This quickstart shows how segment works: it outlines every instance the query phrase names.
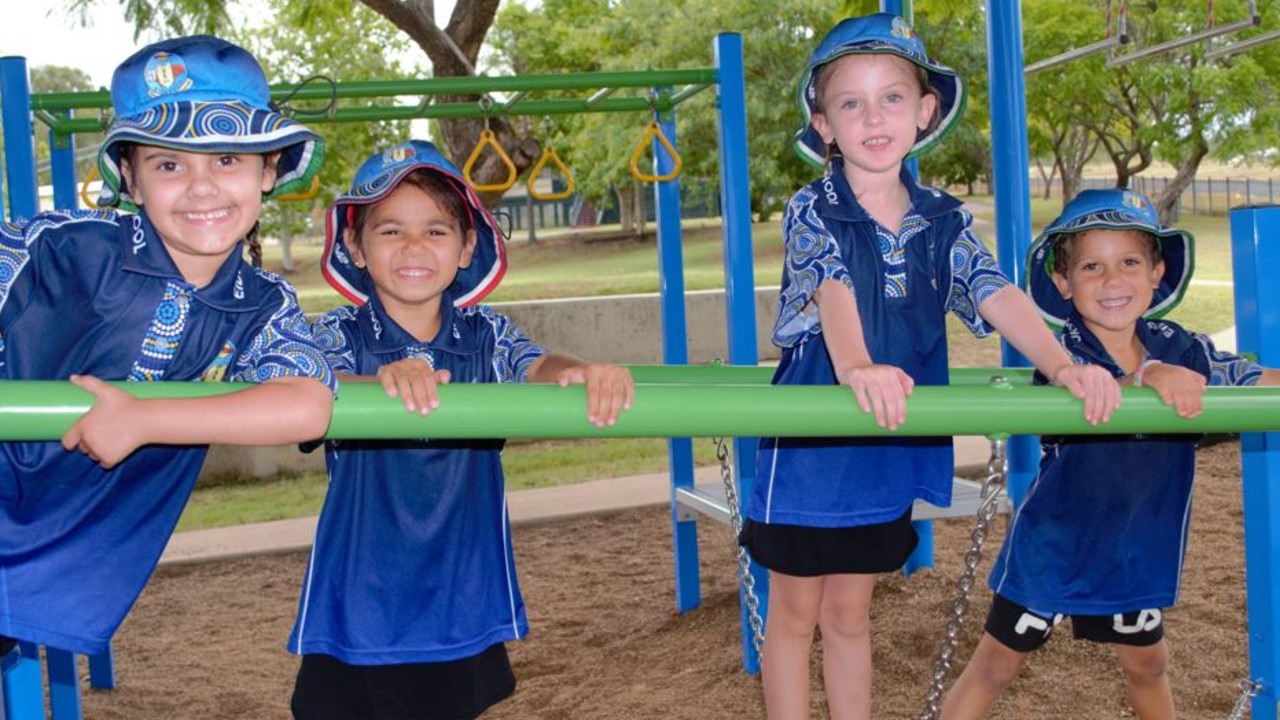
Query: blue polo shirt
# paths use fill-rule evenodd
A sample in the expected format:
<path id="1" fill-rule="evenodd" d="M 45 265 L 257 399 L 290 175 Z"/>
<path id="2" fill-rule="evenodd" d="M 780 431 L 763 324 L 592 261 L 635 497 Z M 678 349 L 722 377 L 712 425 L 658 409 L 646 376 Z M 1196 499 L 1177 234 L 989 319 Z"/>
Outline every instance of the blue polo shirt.
<path id="1" fill-rule="evenodd" d="M 502 440 L 362 441 L 329 441 L 325 449 L 330 485 L 321 515 L 288 650 L 298 654 L 327 654 L 353 666 L 453 661 L 473 656 L 495 643 L 516 639 L 527 633 L 527 618 L 515 571 L 500 455 Z M 430 342 L 417 341 L 384 312 L 376 296 L 358 308 L 341 308 L 324 315 L 314 330 L 337 373 L 374 376 L 382 365 L 412 357 L 451 373 L 451 384 L 524 382 L 532 362 L 546 353 L 504 316 L 482 306 L 456 310 L 446 295 L 440 330 Z"/>
<path id="2" fill-rule="evenodd" d="M 783 351 L 773 384 L 837 385 L 812 297 L 824 280 L 832 279 L 849 286 L 856 298 L 865 342 L 874 362 L 900 367 L 920 385 L 945 385 L 949 381 L 945 318 L 950 310 L 978 336 L 992 332 L 976 311 L 982 301 L 1009 284 L 993 258 L 971 231 L 972 218 L 955 198 L 939 190 L 919 186 L 905 170 L 900 177 L 911 198 L 911 207 L 897 235 L 882 227 L 858 203 L 844 175 L 841 159 L 834 159 L 827 174 L 794 195 L 783 218 L 786 257 L 773 340 Z M 900 517 L 917 497 L 942 507 L 950 504 L 954 454 L 950 437 L 896 438 L 762 438 L 758 455 L 759 474 L 747 506 L 746 516 L 758 522 L 821 527 L 847 527 L 881 523 Z"/>
<path id="3" fill-rule="evenodd" d="M 1197 435 L 1165 435 L 1044 437 L 1039 473 L 1014 516 L 989 579 L 993 591 L 1017 603 L 1046 614 L 1107 615 L 1176 605 L 1189 525 Z M 1137 323 L 1136 332 L 1149 357 L 1195 370 L 1213 386 L 1257 384 L 1263 368 L 1234 354 L 1218 351 L 1207 336 L 1192 333 L 1167 320 L 1144 320 Z M 1104 366 L 1118 379 L 1125 374 L 1074 311 L 1061 332 L 1062 343 L 1077 360 Z"/>
<path id="4" fill-rule="evenodd" d="M 291 287 L 278 277 L 252 268 L 234 251 L 205 288 L 195 288 L 183 279 L 145 214 L 134 215 L 105 210 L 40 214 L 24 226 L 0 226 L 0 380 L 64 380 L 72 374 L 90 374 L 108 381 L 188 380 L 258 382 L 285 376 L 313 376 L 335 388 L 334 377 L 312 339 Z M 206 451 L 206 446 L 145 446 L 111 470 L 105 470 L 82 453 L 65 451 L 58 442 L 0 442 L 0 634 L 82 653 L 101 652 L 149 578 L 193 488 Z"/>

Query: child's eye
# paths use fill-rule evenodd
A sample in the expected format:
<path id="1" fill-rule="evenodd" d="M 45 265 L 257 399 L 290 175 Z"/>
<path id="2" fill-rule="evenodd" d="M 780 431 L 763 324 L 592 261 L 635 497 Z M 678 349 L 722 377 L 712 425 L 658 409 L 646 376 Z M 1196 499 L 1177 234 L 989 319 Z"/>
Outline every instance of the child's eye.
<path id="1" fill-rule="evenodd" d="M 156 163 L 155 168 L 161 172 L 173 172 L 178 169 L 178 165 L 175 161 L 169 160 L 163 160 Z"/>
<path id="2" fill-rule="evenodd" d="M 841 105 L 842 108 L 851 110 L 860 107 L 860 102 L 855 99 L 846 99 Z"/>
<path id="3" fill-rule="evenodd" d="M 900 93 L 891 93 L 885 97 L 887 103 L 897 103 L 902 101 L 903 97 Z"/>
<path id="4" fill-rule="evenodd" d="M 238 164 L 240 160 L 239 156 L 227 154 L 229 155 L 222 155 L 217 158 L 217 163 L 221 166 L 232 166 Z"/>

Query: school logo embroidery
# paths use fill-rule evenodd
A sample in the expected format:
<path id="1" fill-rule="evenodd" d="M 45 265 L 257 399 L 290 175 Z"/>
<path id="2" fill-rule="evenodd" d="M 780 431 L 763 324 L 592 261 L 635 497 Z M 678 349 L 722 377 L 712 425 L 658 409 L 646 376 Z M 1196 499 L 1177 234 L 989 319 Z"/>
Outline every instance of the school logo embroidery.
<path id="1" fill-rule="evenodd" d="M 397 165 L 416 155 L 416 151 L 411 146 L 405 145 L 401 145 L 392 148 L 384 152 L 384 166 Z"/>
<path id="2" fill-rule="evenodd" d="M 235 346 L 233 342 L 227 341 L 221 349 L 216 357 L 200 376 L 200 380 L 204 382 L 222 382 L 233 359 L 235 354 Z"/>
<path id="3" fill-rule="evenodd" d="M 242 274 L 238 271 L 234 285 L 233 292 L 235 299 L 239 300 L 243 300 L 245 296 L 244 282 Z"/>
<path id="4" fill-rule="evenodd" d="M 900 17 L 895 17 L 892 22 L 891 33 L 894 37 L 910 40 L 916 37 L 913 27 L 908 24 Z"/>
<path id="5" fill-rule="evenodd" d="M 162 95 L 184 91 L 190 88 L 193 82 L 187 73 L 186 64 L 182 57 L 176 54 L 162 51 L 155 54 L 148 61 L 144 70 L 144 78 L 148 87 L 148 95 L 154 98 Z"/>
<path id="6" fill-rule="evenodd" d="M 141 215 L 133 215 L 132 251 L 135 256 L 146 246 L 145 233 L 142 227 Z"/>
<path id="7" fill-rule="evenodd" d="M 1125 206 L 1140 210 L 1145 209 L 1146 207 L 1146 203 L 1142 197 L 1132 192 L 1127 191 L 1123 193 L 1123 199 L 1122 201 Z"/>

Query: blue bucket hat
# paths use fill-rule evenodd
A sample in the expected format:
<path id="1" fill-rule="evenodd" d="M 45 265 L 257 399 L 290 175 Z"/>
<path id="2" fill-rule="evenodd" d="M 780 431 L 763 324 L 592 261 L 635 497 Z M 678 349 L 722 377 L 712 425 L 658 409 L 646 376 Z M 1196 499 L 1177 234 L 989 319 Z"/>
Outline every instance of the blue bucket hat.
<path id="1" fill-rule="evenodd" d="M 1156 210 L 1150 201 L 1141 194 L 1125 189 L 1084 190 L 1064 207 L 1063 211 L 1035 240 L 1030 249 L 1026 276 L 1029 295 L 1046 321 L 1057 328 L 1064 325 L 1073 308 L 1071 301 L 1063 298 L 1052 279 L 1055 268 L 1055 251 L 1058 240 L 1064 236 L 1095 229 L 1144 231 L 1156 237 L 1158 249 L 1166 269 L 1154 293 L 1151 305 L 1144 317 L 1161 318 L 1180 302 L 1189 285 L 1194 268 L 1194 238 L 1189 232 L 1173 228 L 1161 228 Z"/>
<path id="2" fill-rule="evenodd" d="M 115 118 L 99 150 L 98 163 L 103 182 L 98 205 L 137 209 L 120 171 L 123 143 L 136 143 L 202 153 L 280 153 L 275 186 L 268 196 L 306 189 L 323 160 L 323 140 L 305 126 L 276 111 L 270 104 L 270 93 L 264 73 L 255 58 L 243 48 L 216 37 L 199 35 L 170 39 L 147 46 L 124 61 L 113 74 L 111 95 Z"/>
<path id="3" fill-rule="evenodd" d="M 373 282 L 366 270 L 355 265 L 343 242 L 344 232 L 351 222 L 356 206 L 375 204 L 390 195 L 407 175 L 418 169 L 430 170 L 446 178 L 470 208 L 472 224 L 476 232 L 476 244 L 469 267 L 460 268 L 450 288 L 454 306 L 463 307 L 477 303 L 496 287 L 505 273 L 507 264 L 504 237 L 497 223 L 457 168 L 441 154 L 431 142 L 411 140 L 368 158 L 357 171 L 350 191 L 336 197 L 327 214 L 325 247 L 322 260 L 322 273 L 331 286 L 353 303 L 359 305 L 365 303 L 374 290 Z"/>
<path id="4" fill-rule="evenodd" d="M 809 163 L 821 167 L 826 163 L 827 146 L 811 122 L 818 103 L 817 92 L 814 81 L 820 67 L 845 55 L 886 53 L 899 56 L 924 69 L 928 76 L 928 83 L 938 96 L 938 122 L 933 132 L 921 133 L 908 157 L 915 157 L 929 150 L 951 131 L 962 114 L 966 105 L 967 89 L 955 71 L 929 59 L 922 42 L 911 26 L 901 17 L 888 13 L 878 13 L 844 20 L 827 33 L 813 53 L 800 79 L 798 97 L 805 123 L 795 137 L 795 147 L 800 156 Z"/>

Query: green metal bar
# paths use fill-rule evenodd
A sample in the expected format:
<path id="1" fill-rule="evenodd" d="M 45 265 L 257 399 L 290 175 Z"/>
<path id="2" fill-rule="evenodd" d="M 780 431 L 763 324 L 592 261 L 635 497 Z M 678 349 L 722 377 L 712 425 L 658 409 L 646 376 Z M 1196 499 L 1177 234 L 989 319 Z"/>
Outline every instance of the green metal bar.
<path id="1" fill-rule="evenodd" d="M 476 103 L 435 103 L 397 106 L 351 108 L 340 108 L 332 113 L 297 111 L 294 116 L 302 122 L 368 122 L 384 120 L 410 120 L 422 118 L 444 118 L 449 119 L 478 118 L 483 116 Z M 592 112 L 650 112 L 651 106 L 647 98 L 611 98 L 592 105 L 585 99 L 557 99 L 525 100 L 515 109 L 495 105 L 488 114 L 493 117 L 558 115 L 577 114 Z M 101 132 L 103 128 L 99 118 L 71 118 L 47 120 L 42 116 L 51 130 L 59 134 L 67 134 Z M 674 104 L 668 99 L 659 99 L 656 104 L 661 111 L 669 110 Z"/>
<path id="2" fill-rule="evenodd" d="M 405 412 L 399 400 L 388 397 L 378 384 L 345 384 L 336 405 L 327 437 L 335 439 L 521 437 L 886 436 L 869 415 L 860 412 L 847 388 L 819 386 L 643 385 L 637 388 L 634 406 L 613 427 L 598 429 L 585 418 L 585 391 L 581 386 L 464 384 L 441 387 L 441 406 L 427 417 Z M 948 435 L 1189 433 L 1280 430 L 1280 388 L 1210 388 L 1205 393 L 1203 414 L 1191 420 L 1180 419 L 1150 388 L 1126 388 L 1122 405 L 1107 425 L 1090 426 L 1083 420 L 1081 404 L 1063 389 L 1012 384 L 997 386 L 917 387 L 908 402 L 908 417 L 896 435 Z M 68 383 L 51 381 L 11 381 L 0 383 L 0 440 L 51 440 L 60 437 L 91 404 L 92 395 Z M 116 383 L 139 397 L 192 397 L 232 391 L 244 385 L 187 383 Z"/>
<path id="3" fill-rule="evenodd" d="M 628 365 L 636 384 L 704 384 L 727 385 L 757 385 L 770 384 L 775 368 L 766 366 L 736 366 L 716 364 L 686 366 L 666 365 Z M 1014 383 L 1029 384 L 1035 371 L 1030 368 L 951 368 L 950 373 L 951 385 L 986 385 L 993 376 L 1002 376 Z"/>
<path id="4" fill-rule="evenodd" d="M 335 96 L 339 98 L 370 98 L 429 95 L 480 95 L 499 92 L 577 90 L 595 90 L 601 88 L 644 88 L 663 85 L 712 85 L 718 80 L 714 67 L 669 70 L 519 75 L 494 77 L 480 76 L 338 82 L 333 85 L 321 82 L 310 82 L 304 85 L 292 84 L 271 85 L 272 99 L 277 100 L 288 98 L 292 101 L 326 101 Z M 83 108 L 111 108 L 109 91 L 100 91 L 68 93 L 68 92 L 31 94 L 32 110 L 56 111 Z"/>

